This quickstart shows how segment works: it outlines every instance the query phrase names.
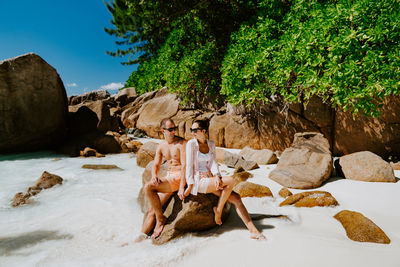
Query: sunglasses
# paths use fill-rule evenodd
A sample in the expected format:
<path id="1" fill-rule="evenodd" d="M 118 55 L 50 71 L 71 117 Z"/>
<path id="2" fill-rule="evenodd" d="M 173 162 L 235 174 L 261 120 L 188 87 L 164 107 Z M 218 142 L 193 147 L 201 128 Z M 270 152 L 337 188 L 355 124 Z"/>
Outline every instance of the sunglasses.
<path id="1" fill-rule="evenodd" d="M 170 132 L 175 131 L 176 131 L 177 127 L 172 127 L 170 128 L 162 128 L 165 130 Z"/>
<path id="2" fill-rule="evenodd" d="M 190 130 L 193 134 L 194 133 L 200 130 L 201 132 L 202 128 L 190 128 Z"/>

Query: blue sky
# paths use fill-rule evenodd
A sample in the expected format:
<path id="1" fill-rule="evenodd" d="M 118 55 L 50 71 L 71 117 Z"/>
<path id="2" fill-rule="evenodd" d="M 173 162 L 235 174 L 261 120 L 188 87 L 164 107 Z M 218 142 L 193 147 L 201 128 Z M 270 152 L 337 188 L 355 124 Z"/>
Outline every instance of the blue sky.
<path id="1" fill-rule="evenodd" d="M 116 58 L 106 55 L 105 51 L 115 51 L 117 47 L 115 43 L 116 39 L 105 32 L 104 27 L 112 27 L 110 21 L 112 17 L 102 0 L 51 0 L 0 0 L 0 61 L 33 51 L 40 56 L 56 69 L 64 83 L 68 96 L 109 87 L 109 93 L 116 93 L 115 89 L 125 83 L 131 72 L 135 70 L 137 66 L 124 66 L 120 64 L 123 58 Z"/>

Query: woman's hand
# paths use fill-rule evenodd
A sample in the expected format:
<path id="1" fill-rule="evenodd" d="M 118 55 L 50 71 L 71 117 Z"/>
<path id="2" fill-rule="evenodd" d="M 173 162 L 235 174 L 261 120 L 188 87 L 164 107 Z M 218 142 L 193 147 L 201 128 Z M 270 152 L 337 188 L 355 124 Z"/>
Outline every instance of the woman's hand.
<path id="1" fill-rule="evenodd" d="M 193 185 L 189 185 L 186 189 L 184 193 L 184 197 L 188 196 L 190 193 L 192 189 Z"/>
<path id="2" fill-rule="evenodd" d="M 216 178 L 216 188 L 217 190 L 221 190 L 223 189 L 223 185 L 222 176 L 215 176 Z"/>
<path id="3" fill-rule="evenodd" d="M 181 187 L 180 189 L 179 187 L 178 196 L 181 200 L 185 200 L 184 199 L 186 195 L 185 196 L 185 191 L 183 187 Z"/>
<path id="4" fill-rule="evenodd" d="M 157 176 L 153 176 L 155 177 L 152 177 L 150 181 L 154 186 L 158 186 L 161 182 L 161 181 Z"/>

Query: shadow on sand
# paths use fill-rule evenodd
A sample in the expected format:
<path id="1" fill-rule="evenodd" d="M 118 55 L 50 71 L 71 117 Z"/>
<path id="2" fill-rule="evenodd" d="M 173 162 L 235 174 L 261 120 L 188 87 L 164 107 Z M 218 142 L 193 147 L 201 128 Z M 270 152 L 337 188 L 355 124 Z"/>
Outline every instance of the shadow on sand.
<path id="1" fill-rule="evenodd" d="M 243 222 L 237 214 L 234 207 L 232 205 L 229 217 L 223 225 L 215 227 L 209 230 L 196 233 L 192 233 L 195 235 L 201 237 L 217 236 L 226 232 L 239 229 L 247 229 Z M 289 217 L 285 215 L 281 215 L 259 214 L 249 214 L 252 220 L 257 229 L 261 232 L 264 230 L 274 229 L 276 227 L 269 224 L 265 224 L 260 220 L 269 219 L 280 219 L 284 220 L 291 221 Z"/>
<path id="2" fill-rule="evenodd" d="M 32 232 L 26 233 L 16 236 L 0 237 L 0 256 L 5 256 L 9 255 L 13 252 L 30 246 L 33 246 L 39 243 L 47 241 L 56 240 L 67 239 L 71 239 L 73 236 L 69 234 L 61 234 L 57 231 L 49 231 L 40 230 Z"/>

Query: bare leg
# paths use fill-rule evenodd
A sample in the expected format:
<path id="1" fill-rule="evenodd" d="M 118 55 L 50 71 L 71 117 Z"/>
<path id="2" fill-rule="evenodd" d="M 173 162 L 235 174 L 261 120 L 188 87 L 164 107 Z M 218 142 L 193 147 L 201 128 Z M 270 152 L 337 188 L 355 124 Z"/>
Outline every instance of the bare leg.
<path id="1" fill-rule="evenodd" d="M 247 210 L 242 201 L 240 197 L 240 195 L 235 192 L 232 192 L 227 201 L 233 204 L 234 204 L 236 212 L 244 223 L 250 232 L 250 237 L 253 239 L 265 239 L 265 237 L 255 226 L 249 215 Z M 221 193 L 217 192 L 213 194 L 215 194 L 219 196 Z"/>
<path id="2" fill-rule="evenodd" d="M 146 238 L 146 234 L 148 236 L 152 231 L 154 228 L 156 222 L 156 218 L 155 213 L 152 207 L 150 207 L 150 208 L 146 213 L 144 216 L 143 224 L 142 225 L 142 233 L 145 235 L 141 235 L 134 241 L 136 242 L 140 242 Z M 172 196 L 168 193 L 158 193 L 158 194 L 162 208 L 168 200 Z"/>
<path id="3" fill-rule="evenodd" d="M 164 193 L 168 193 L 172 192 L 171 188 L 168 182 L 162 182 L 158 185 L 153 185 L 153 184 L 149 182 L 144 185 L 145 192 L 154 211 L 156 219 L 156 224 L 152 237 L 158 237 L 161 233 L 163 229 L 166 219 L 166 218 L 163 214 L 161 201 L 157 193 L 160 192 Z"/>
<path id="4" fill-rule="evenodd" d="M 222 178 L 222 184 L 223 188 L 220 195 L 217 207 L 213 208 L 215 215 L 215 220 L 216 224 L 221 225 L 222 223 L 221 218 L 223 209 L 225 204 L 229 197 L 232 192 L 234 182 L 231 176 L 226 176 Z M 207 191 L 210 189 L 214 191 L 216 190 L 215 186 L 211 184 L 207 190 Z M 214 188 L 209 188 L 212 187 Z"/>

